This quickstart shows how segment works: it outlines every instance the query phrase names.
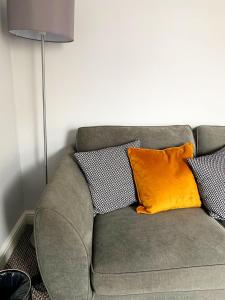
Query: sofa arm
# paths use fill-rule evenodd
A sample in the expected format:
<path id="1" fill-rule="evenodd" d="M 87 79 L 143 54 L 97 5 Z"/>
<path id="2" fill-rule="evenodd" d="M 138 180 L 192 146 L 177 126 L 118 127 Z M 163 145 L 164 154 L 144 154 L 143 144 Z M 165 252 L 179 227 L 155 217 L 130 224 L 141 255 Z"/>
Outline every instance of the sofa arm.
<path id="1" fill-rule="evenodd" d="M 35 240 L 38 262 L 42 278 L 52 300 L 70 300 L 75 299 L 84 300 L 91 299 L 92 295 L 90 284 L 90 269 L 92 246 L 93 212 L 89 190 L 86 181 L 79 168 L 73 160 L 71 155 L 74 150 L 68 149 L 52 181 L 48 185 L 42 196 L 35 213 Z"/>

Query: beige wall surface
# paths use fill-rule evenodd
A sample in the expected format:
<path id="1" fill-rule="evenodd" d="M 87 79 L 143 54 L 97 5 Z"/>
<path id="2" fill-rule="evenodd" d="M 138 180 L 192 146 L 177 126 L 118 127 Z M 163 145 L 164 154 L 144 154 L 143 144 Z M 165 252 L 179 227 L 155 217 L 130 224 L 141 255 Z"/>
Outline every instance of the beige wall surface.
<path id="1" fill-rule="evenodd" d="M 17 137 L 16 120 L 16 114 L 13 93 L 12 70 L 9 43 L 9 37 L 6 29 L 5 6 L 5 1 L 0 1 L 0 142 L 0 218 L 0 248 L 8 236 L 12 228 L 23 211 L 24 207 L 23 200 L 22 181 L 20 163 L 19 150 Z"/>
<path id="2" fill-rule="evenodd" d="M 225 1 L 220 0 L 76 0 L 75 15 L 75 42 L 68 44 L 46 44 L 48 131 L 48 138 L 50 170 L 53 173 L 61 155 L 61 149 L 74 140 L 74 129 L 80 126 L 106 124 L 137 125 L 183 124 L 187 123 L 193 126 L 201 124 L 213 124 L 224 125 L 225 97 Z M 44 186 L 42 128 L 40 43 L 11 37 L 10 42 L 13 72 L 13 83 L 16 106 L 17 126 L 25 200 L 25 209 L 34 207 Z"/>

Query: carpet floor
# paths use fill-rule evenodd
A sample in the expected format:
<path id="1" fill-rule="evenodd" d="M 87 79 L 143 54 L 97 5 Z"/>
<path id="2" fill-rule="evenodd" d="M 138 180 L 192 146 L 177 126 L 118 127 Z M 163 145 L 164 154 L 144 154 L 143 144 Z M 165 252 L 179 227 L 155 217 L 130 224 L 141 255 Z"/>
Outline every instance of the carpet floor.
<path id="1" fill-rule="evenodd" d="M 31 278 L 39 273 L 35 250 L 30 243 L 30 238 L 32 234 L 33 230 L 33 226 L 29 225 L 27 225 L 17 245 L 7 263 L 5 267 L 5 269 L 18 269 L 27 273 Z M 46 290 L 43 283 L 41 281 L 41 283 L 34 285 L 32 285 L 32 300 L 50 300 L 50 299 Z"/>

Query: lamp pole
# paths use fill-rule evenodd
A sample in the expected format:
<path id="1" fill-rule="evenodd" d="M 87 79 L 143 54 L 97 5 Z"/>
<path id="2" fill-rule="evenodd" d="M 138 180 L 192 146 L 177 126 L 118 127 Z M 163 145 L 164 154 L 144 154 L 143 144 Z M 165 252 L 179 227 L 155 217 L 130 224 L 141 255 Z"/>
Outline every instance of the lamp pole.
<path id="1" fill-rule="evenodd" d="M 43 128 L 44 146 L 44 157 L 45 175 L 45 180 L 46 186 L 48 183 L 48 157 L 47 138 L 47 124 L 46 119 L 47 119 L 46 100 L 46 93 L 45 74 L 45 35 L 47 34 L 42 32 L 41 35 L 41 52 L 42 70 L 42 97 L 43 115 Z"/>

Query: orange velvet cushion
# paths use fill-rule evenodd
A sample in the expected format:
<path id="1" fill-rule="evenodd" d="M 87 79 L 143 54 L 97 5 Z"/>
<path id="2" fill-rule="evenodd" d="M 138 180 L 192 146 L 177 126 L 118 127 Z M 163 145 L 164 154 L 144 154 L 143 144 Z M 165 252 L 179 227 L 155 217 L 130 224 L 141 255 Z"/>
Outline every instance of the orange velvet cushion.
<path id="1" fill-rule="evenodd" d="M 137 213 L 152 214 L 164 211 L 181 208 L 200 207 L 201 203 L 196 182 L 192 173 L 186 161 L 187 158 L 193 158 L 194 148 L 192 143 L 188 143 L 178 147 L 169 148 L 162 150 L 136 148 L 128 148 L 128 154 L 131 164 L 140 204 L 137 208 Z"/>

